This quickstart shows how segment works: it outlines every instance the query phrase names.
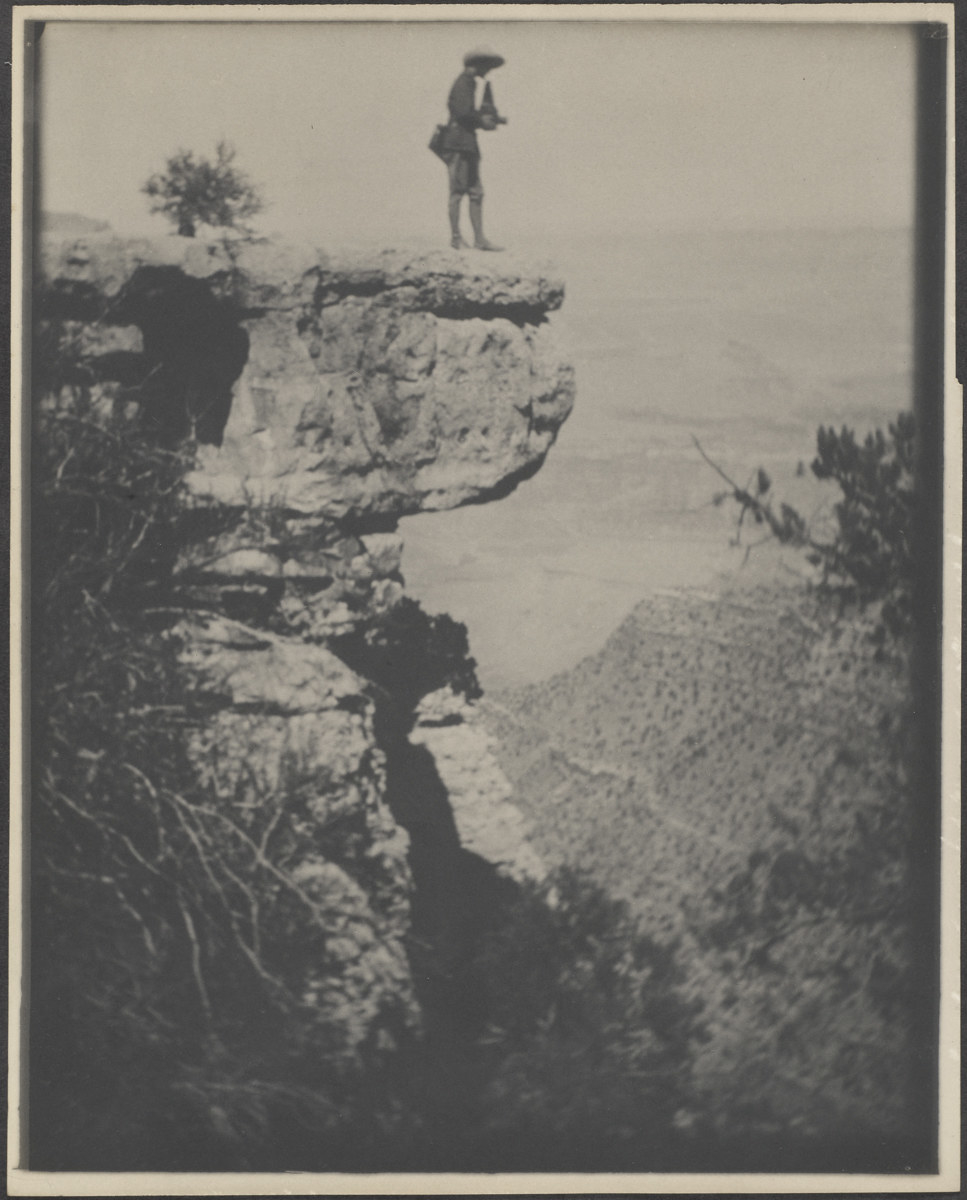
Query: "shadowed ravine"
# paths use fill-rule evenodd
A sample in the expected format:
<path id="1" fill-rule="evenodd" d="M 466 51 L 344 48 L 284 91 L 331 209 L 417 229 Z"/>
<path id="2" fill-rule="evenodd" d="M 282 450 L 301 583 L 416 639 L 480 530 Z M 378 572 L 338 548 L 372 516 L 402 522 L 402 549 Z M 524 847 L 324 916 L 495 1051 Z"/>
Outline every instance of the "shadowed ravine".
<path id="1" fill-rule="evenodd" d="M 597 653 L 544 683 L 482 698 L 466 628 L 405 595 L 398 521 L 460 507 L 522 503 L 571 411 L 576 386 L 555 333 L 564 285 L 540 265 L 396 251 L 353 257 L 258 240 L 122 240 L 105 231 L 44 241 L 35 295 L 34 496 L 34 689 L 31 1165 L 39 1169 L 400 1170 L 925 1169 L 922 985 L 920 892 L 909 864 L 912 729 L 904 653 L 872 656 L 861 616 L 823 613 L 802 589 L 672 595 L 637 608 Z"/>

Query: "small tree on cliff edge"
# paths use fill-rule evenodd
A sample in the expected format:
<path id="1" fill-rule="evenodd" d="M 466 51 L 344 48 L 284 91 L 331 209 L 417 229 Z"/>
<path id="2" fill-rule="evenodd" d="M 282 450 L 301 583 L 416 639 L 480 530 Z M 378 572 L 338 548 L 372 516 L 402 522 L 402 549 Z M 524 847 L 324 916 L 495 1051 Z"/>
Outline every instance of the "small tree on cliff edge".
<path id="1" fill-rule="evenodd" d="M 247 219 L 262 211 L 264 202 L 257 188 L 244 173 L 233 166 L 236 151 L 227 141 L 220 141 L 216 148 L 216 159 L 214 163 L 205 158 L 196 159 L 193 152 L 180 150 L 167 161 L 165 170 L 152 176 L 140 189 L 152 199 L 151 211 L 162 213 L 176 224 L 179 236 L 193 237 L 198 223 L 243 230 Z"/>

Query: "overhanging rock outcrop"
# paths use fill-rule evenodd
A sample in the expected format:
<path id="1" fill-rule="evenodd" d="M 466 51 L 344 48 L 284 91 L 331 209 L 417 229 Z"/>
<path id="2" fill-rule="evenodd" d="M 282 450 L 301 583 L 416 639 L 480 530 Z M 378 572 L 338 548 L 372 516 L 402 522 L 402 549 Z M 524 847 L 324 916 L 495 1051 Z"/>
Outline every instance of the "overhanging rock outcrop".
<path id="1" fill-rule="evenodd" d="M 573 372 L 562 361 L 546 316 L 563 302 L 563 285 L 542 271 L 442 252 L 408 254 L 397 251 L 341 259 L 310 248 L 273 243 L 184 239 L 126 240 L 100 234 L 83 239 L 47 239 L 41 261 L 49 303 L 101 322 L 101 327 L 134 326 L 142 332 L 145 375 L 166 358 L 182 360 L 160 369 L 177 376 L 182 411 L 157 418 L 180 433 L 193 423 L 201 443 L 190 485 L 197 496 L 232 505 L 267 504 L 293 514 L 353 519 L 357 528 L 383 525 L 388 518 L 498 498 L 538 468 L 573 405 Z M 136 364 L 128 363 L 128 378 L 137 378 Z"/>
<path id="2" fill-rule="evenodd" d="M 80 239 L 50 236 L 42 245 L 36 318 L 61 322 L 91 379 L 94 408 L 103 415 L 137 414 L 170 443 L 195 433 L 195 463 L 185 482 L 198 510 L 218 508 L 223 516 L 178 548 L 180 581 L 198 603 L 246 620 L 264 620 L 269 612 L 290 631 L 318 638 L 345 631 L 396 604 L 402 593 L 398 517 L 499 498 L 538 469 L 573 404 L 574 380 L 546 317 L 563 302 L 563 284 L 543 269 L 444 252 L 409 255 L 399 251 L 339 258 L 311 248 L 276 243 L 169 238 L 131 240 L 98 233 Z"/>
<path id="3" fill-rule="evenodd" d="M 413 881 L 407 859 L 408 836 L 388 797 L 401 794 L 401 779 L 428 779 L 406 763 L 415 752 L 434 756 L 437 779 L 452 792 L 453 821 L 464 848 L 516 878 L 541 873 L 497 766 L 463 721 L 461 704 L 435 724 L 432 712 L 415 712 L 421 695 L 388 695 L 386 685 L 347 665 L 346 640 L 362 643 L 404 596 L 396 521 L 403 516 L 500 498 L 539 468 L 574 400 L 573 372 L 560 355 L 546 316 L 562 304 L 563 285 L 544 271 L 482 256 L 392 252 L 339 258 L 310 248 L 266 242 L 164 238 L 132 241 L 101 232 L 80 238 L 48 236 L 41 248 L 34 331 L 68 349 L 84 386 L 51 387 L 38 401 L 48 416 L 72 409 L 83 391 L 86 419 L 139 422 L 164 445 L 191 447 L 185 478 L 185 519 L 170 557 L 180 659 L 208 716 L 189 738 L 193 759 L 215 805 L 255 843 L 268 810 L 272 831 L 259 853 L 288 882 L 313 920 L 291 933 L 289 986 L 329 1049 L 350 1066 L 384 1021 L 399 1029 L 419 1027 L 419 1012 L 406 952 Z M 401 799 L 420 824 L 420 795 Z"/>

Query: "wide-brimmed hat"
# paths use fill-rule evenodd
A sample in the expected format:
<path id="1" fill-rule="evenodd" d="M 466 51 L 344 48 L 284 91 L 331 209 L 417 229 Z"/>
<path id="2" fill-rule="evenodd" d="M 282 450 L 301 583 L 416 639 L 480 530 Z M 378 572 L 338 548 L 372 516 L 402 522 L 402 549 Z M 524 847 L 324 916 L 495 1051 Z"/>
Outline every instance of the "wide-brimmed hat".
<path id="1" fill-rule="evenodd" d="M 502 56 L 498 54 L 489 48 L 483 47 L 479 47 L 472 50 L 465 55 L 463 60 L 464 65 L 468 67 L 478 63 L 487 65 L 492 68 L 501 66 L 505 60 Z"/>

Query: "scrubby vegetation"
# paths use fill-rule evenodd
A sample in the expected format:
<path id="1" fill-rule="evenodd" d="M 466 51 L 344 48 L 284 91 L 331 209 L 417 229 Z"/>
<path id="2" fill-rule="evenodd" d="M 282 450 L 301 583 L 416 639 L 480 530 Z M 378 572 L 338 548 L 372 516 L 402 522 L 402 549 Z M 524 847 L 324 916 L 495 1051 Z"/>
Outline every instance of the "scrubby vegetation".
<path id="1" fill-rule="evenodd" d="M 385 803 L 410 836 L 411 895 L 400 862 L 398 975 L 407 984 L 403 938 L 423 1028 L 386 997 L 358 1052 L 347 1054 L 304 977 L 346 978 L 350 958 L 327 957 L 326 938 L 340 915 L 308 897 L 290 873 L 283 811 L 307 804 L 292 773 L 280 769 L 278 787 L 224 801 L 192 738 L 211 715 L 179 666 L 178 610 L 207 601 L 174 586 L 174 553 L 189 535 L 180 483 L 198 441 L 217 445 L 249 344 L 235 313 L 218 307 L 200 284 L 146 272 L 126 297 L 125 319 L 141 328 L 142 351 L 82 346 L 98 318 L 81 286 L 58 315 L 38 296 L 33 377 L 30 1114 L 32 1165 L 43 1168 L 392 1170 L 923 1169 L 930 1167 L 931 917 L 923 908 L 925 790 L 917 767 L 922 731 L 910 696 L 916 429 L 908 416 L 859 443 L 851 431 L 820 430 L 813 476 L 840 489 L 827 526 L 809 525 L 759 469 L 744 489 L 725 477 L 740 515 L 806 555 L 817 571 L 816 588 L 732 589 L 713 601 L 691 594 L 642 604 L 597 654 L 563 676 L 484 704 L 544 860 L 556 868 L 544 886 L 515 886 L 461 846 L 432 754 L 409 740 L 417 702 L 441 686 L 478 700 L 480 690 L 464 627 L 406 600 L 364 621 L 364 593 L 351 597 L 356 627 L 326 645 L 367 682 L 339 714 L 372 722 L 379 746 L 349 783 Z M 144 190 L 188 237 L 199 222 L 238 228 L 261 202 L 222 144 L 215 165 L 181 153 Z M 318 808 L 302 821 L 321 859 L 364 891 L 375 876 L 363 820 L 317 831 Z M 213 592 L 221 613 L 290 638 L 270 589 L 248 601 Z M 212 543 L 242 518 L 215 508 L 192 518 Z M 251 510 L 249 528 L 273 516 Z"/>
<path id="2" fill-rule="evenodd" d="M 917 1106 L 929 1113 L 916 1060 L 928 1031 L 915 940 L 924 934 L 909 873 L 917 823 L 910 803 L 915 737 L 901 643 L 877 661 L 865 636 L 873 623 L 833 617 L 820 597 L 732 593 L 716 605 L 687 600 L 642 606 L 597 656 L 566 675 L 488 707 L 547 860 L 583 863 L 587 876 L 563 870 L 542 889 L 505 888 L 458 957 L 432 962 L 440 947 L 414 949 L 414 963 L 446 979 L 447 1018 L 420 1042 L 400 1036 L 394 1056 L 349 1074 L 310 1041 L 277 946 L 311 948 L 298 895 L 250 851 L 269 812 L 235 827 L 216 811 L 185 752 L 184 732 L 201 716 L 181 677 L 169 628 L 171 555 L 180 533 L 179 483 L 189 449 L 159 450 L 130 419 L 104 414 L 75 371 L 37 371 L 43 391 L 34 440 L 31 1108 L 36 1163 L 63 1167 L 384 1169 L 642 1169 L 764 1165 L 895 1167 L 926 1162 Z M 365 634 L 339 640 L 333 647 L 405 712 L 421 694 L 448 683 L 472 697 L 478 690 L 464 628 L 405 603 Z"/>
<path id="3" fill-rule="evenodd" d="M 179 667 L 173 556 L 185 533 L 181 479 L 193 453 L 190 441 L 164 450 L 138 415 L 137 388 L 103 387 L 82 361 L 69 323 L 51 318 L 37 326 L 32 471 L 30 902 L 30 1164 L 37 1169 L 451 1169 L 583 1165 L 602 1170 L 622 1160 L 641 1168 L 682 1155 L 675 1124 L 691 1120 L 688 1056 L 700 1004 L 683 996 L 673 948 L 641 935 L 624 909 L 590 882 L 566 873 L 542 890 L 503 885 L 459 955 L 447 959 L 439 945 L 413 945 L 414 967 L 433 974 L 450 1010 L 441 1021 L 428 1005 L 425 1037 L 415 1037 L 385 1013 L 386 1028 L 349 1068 L 297 993 L 298 972 L 314 954 L 323 972 L 326 914 L 315 911 L 268 847 L 286 795 L 267 797 L 265 809 L 226 808 L 188 750 L 189 735 L 207 716 Z M 425 692 L 448 683 L 471 697 L 479 693 L 463 627 L 405 602 L 366 633 L 335 641 L 332 646 L 403 713 Z"/>
<path id="4" fill-rule="evenodd" d="M 922 854 L 915 764 L 918 733 L 906 667 L 894 658 L 876 661 L 866 625 L 828 625 L 820 601 L 784 590 L 730 593 L 717 603 L 687 597 L 643 603 L 597 654 L 561 677 L 483 702 L 487 721 L 500 738 L 502 763 L 533 826 L 538 849 L 549 862 L 581 862 L 598 884 L 626 899 L 644 931 L 664 943 L 677 942 L 683 996 L 702 1002 L 703 1037 L 692 1037 L 687 1061 L 701 1119 L 713 1130 L 717 1153 L 754 1166 L 777 1146 L 814 1164 L 884 1164 L 926 1154 L 929 1086 L 918 1065 L 931 1038 L 929 967 L 917 947 L 933 936 L 932 916 L 920 908 L 916 858 Z"/>
<path id="5" fill-rule="evenodd" d="M 471 701 L 483 695 L 476 674 L 476 663 L 470 655 L 466 628 L 445 614 L 427 615 L 412 598 L 405 597 L 387 613 L 364 628 L 333 640 L 333 647 L 346 662 L 361 674 L 395 697 L 405 711 L 411 711 L 420 698 L 433 691 L 448 686 Z"/>
<path id="6" fill-rule="evenodd" d="M 479 1171 L 688 1169 L 705 1160 L 689 1064 L 691 1039 L 701 1036 L 701 1003 L 686 996 L 675 950 L 642 934 L 625 904 L 615 900 L 584 872 L 562 867 L 541 884 L 505 889 L 503 902 L 490 910 L 469 952 L 448 981 L 448 1010 L 442 1031 L 431 1028 L 426 1051 L 413 1074 L 415 1102 L 423 1115 L 421 1130 L 393 1161 L 405 1169 Z"/>
<path id="7" fill-rule="evenodd" d="M 503 924 L 484 938 L 476 966 L 487 1000 L 489 1023 L 484 1039 L 487 1069 L 483 1092 L 484 1128 L 505 1154 L 511 1149 L 518 1166 L 537 1162 L 546 1169 L 608 1169 L 615 1156 L 627 1165 L 630 1153 L 642 1169 L 667 1160 L 676 1122 L 686 1125 L 694 1119 L 689 1060 L 691 1039 L 700 1035 L 701 1001 L 686 998 L 673 945 L 662 945 L 640 932 L 626 905 L 613 899 L 587 876 L 566 867 L 544 889 L 524 893 L 510 907 Z"/>
<path id="8" fill-rule="evenodd" d="M 501 740 L 502 758 L 548 862 L 580 861 L 598 883 L 628 900 L 644 931 L 679 941 L 684 994 L 703 1001 L 702 1038 L 692 1038 L 688 1060 L 697 1107 L 720 1162 L 760 1165 L 782 1144 L 779 1160 L 883 1170 L 931 1159 L 930 1050 L 935 918 L 923 880 L 933 858 L 925 840 L 932 802 L 921 777 L 924 729 L 911 686 L 915 429 L 911 418 L 901 417 L 886 436 L 877 431 L 860 444 L 849 431 L 821 430 L 814 474 L 841 487 L 829 529 L 811 529 L 792 508 L 772 504 L 769 477 L 757 471 L 749 488 L 731 487 L 741 515 L 808 553 L 820 572 L 814 587 L 733 583 L 717 598 L 684 594 L 643 602 L 596 655 L 551 680 L 483 701 L 488 723 Z"/>
<path id="9" fill-rule="evenodd" d="M 194 152 L 181 150 L 167 160 L 164 171 L 152 175 L 141 189 L 151 200 L 151 211 L 161 213 L 174 223 L 180 236 L 194 237 L 199 224 L 243 231 L 247 229 L 247 219 L 263 211 L 264 203 L 259 190 L 247 175 L 234 166 L 236 151 L 227 141 L 219 141 L 214 162 L 202 157 L 196 159 Z"/>
<path id="10" fill-rule="evenodd" d="M 731 493 L 720 493 L 714 498 L 718 504 L 730 496 L 739 506 L 738 533 L 748 515 L 757 526 L 765 526 L 779 542 L 803 549 L 807 560 L 820 571 L 819 587 L 822 594 L 836 598 L 841 604 L 878 605 L 880 621 L 875 632 L 895 637 L 911 633 L 914 578 L 913 532 L 915 527 L 917 495 L 914 485 L 917 454 L 916 422 L 912 413 L 901 413 L 885 433 L 877 428 L 860 443 L 850 428 L 820 427 L 817 434 L 817 454 L 810 468 L 819 481 L 828 481 L 838 486 L 841 498 L 833 505 L 832 520 L 818 530 L 789 504 L 772 499 L 770 475 L 761 468 L 754 472 L 754 481 L 743 488 L 734 483 L 695 443 L 703 456 L 731 487 Z"/>
<path id="11" fill-rule="evenodd" d="M 53 1168 L 569 1170 L 923 1168 L 929 1165 L 929 1073 L 930 921 L 918 890 L 917 723 L 909 692 L 914 431 L 907 419 L 864 441 L 822 430 L 814 473 L 839 485 L 842 496 L 825 535 L 773 500 L 767 476 L 732 493 L 742 512 L 815 559 L 817 588 L 734 589 L 713 602 L 690 595 L 643 604 L 596 655 L 565 675 L 484 704 L 545 861 L 561 865 L 544 887 L 517 888 L 463 850 L 446 823 L 446 794 L 425 752 L 407 740 L 419 698 L 447 684 L 472 700 L 481 695 L 464 627 L 406 600 L 328 646 L 368 682 L 387 775 L 386 800 L 411 831 L 412 927 L 408 951 L 425 1022 L 419 1035 L 386 1012 L 384 1034 L 350 1066 L 296 994 L 299 969 L 323 955 L 326 921 L 265 851 L 287 794 L 243 814 L 221 805 L 186 746 L 204 716 L 179 667 L 172 559 L 186 533 L 181 484 L 193 444 L 159 437 L 136 382 L 103 384 L 79 351 L 72 322 L 51 316 L 37 326 L 32 476 L 31 1133 L 34 1165 Z M 205 514 L 210 537 L 223 514 Z"/>
<path id="12" fill-rule="evenodd" d="M 319 937 L 298 886 L 263 853 L 275 812 L 270 808 L 248 820 L 218 804 L 188 759 L 185 734 L 204 717 L 178 666 L 172 624 L 171 566 L 183 517 L 179 485 L 191 449 L 159 450 L 134 420 L 99 409 L 80 371 L 48 358 L 34 376 L 39 388 L 32 466 L 32 781 L 30 815 L 31 873 L 31 1162 L 45 1168 L 203 1169 L 254 1166 L 295 1128 L 333 1152 L 355 1133 L 361 1112 L 370 1124 L 381 1119 L 365 1080 L 324 1056 L 293 989 L 303 956 L 314 952 Z M 49 327 L 38 345 L 57 346 L 57 330 Z"/>

